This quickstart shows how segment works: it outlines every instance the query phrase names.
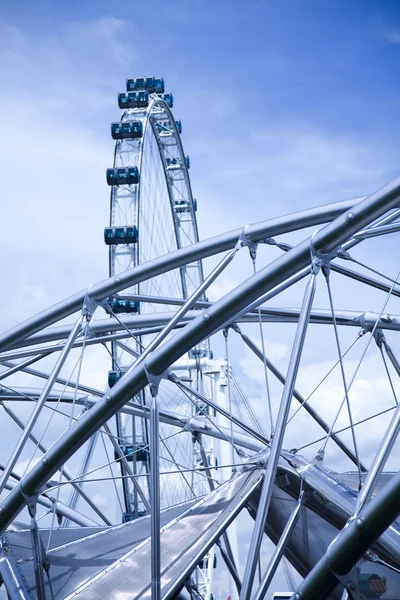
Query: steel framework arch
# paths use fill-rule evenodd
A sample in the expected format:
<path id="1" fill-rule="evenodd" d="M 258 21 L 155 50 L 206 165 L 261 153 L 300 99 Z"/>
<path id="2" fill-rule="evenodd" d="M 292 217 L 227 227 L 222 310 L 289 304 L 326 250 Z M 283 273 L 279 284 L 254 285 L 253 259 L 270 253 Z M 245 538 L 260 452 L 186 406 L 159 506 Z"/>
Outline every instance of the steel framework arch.
<path id="1" fill-rule="evenodd" d="M 194 599 L 199 593 L 190 577 L 214 543 L 219 543 L 230 524 L 245 506 L 256 521 L 242 579 L 227 547 L 221 546 L 227 566 L 243 600 L 264 598 L 283 554 L 305 579 L 292 594 L 296 600 L 342 596 L 344 588 L 349 598 L 384 597 L 386 593 L 398 594 L 400 569 L 399 474 L 383 472 L 400 428 L 400 410 L 397 403 L 386 409 L 393 413 L 371 465 L 365 466 L 356 441 L 356 428 L 378 412 L 357 423 L 352 414 L 349 393 L 353 380 L 347 381 L 338 328 L 360 327 L 367 343 L 361 354 L 360 363 L 371 340 L 398 377 L 400 369 L 396 354 L 386 337 L 398 330 L 399 317 L 386 311 L 387 298 L 400 296 L 398 278 L 343 267 L 341 261 L 358 262 L 349 251 L 365 240 L 399 231 L 400 178 L 369 196 L 282 217 L 175 250 L 166 256 L 154 257 L 77 294 L 0 336 L 0 360 L 7 370 L 0 374 L 1 380 L 22 370 L 45 380 L 45 386 L 36 390 L 3 386 L 0 399 L 11 404 L 18 396 L 36 403 L 29 420 L 25 425 L 22 439 L 5 466 L 1 485 L 10 492 L 0 501 L 0 527 L 3 537 L 0 573 L 10 598 L 53 598 L 122 597 L 133 590 L 135 597 L 174 598 L 185 588 Z M 87 441 L 97 434 L 118 412 L 149 421 L 151 515 L 119 526 L 97 525 L 50 495 L 66 479 L 104 521 L 104 516 L 90 496 L 68 472 L 68 462 Z M 180 360 L 190 349 L 220 332 L 235 332 L 283 386 L 274 423 L 274 436 L 266 434 L 214 401 L 202 390 L 191 388 L 179 374 Z M 210 493 L 162 510 L 159 505 L 160 477 L 159 427 L 160 422 L 198 437 L 209 436 L 229 443 L 241 458 L 235 474 L 220 486 L 206 460 L 202 466 L 211 485 Z M 343 380 L 343 396 L 338 404 L 348 408 L 350 439 L 346 440 L 334 419 L 324 420 L 296 386 L 308 326 L 331 327 L 338 352 L 338 369 Z M 183 298 L 142 294 L 139 287 L 131 293 L 142 302 L 163 307 L 163 311 L 107 320 L 92 318 L 99 306 L 106 306 L 112 295 L 167 272 L 224 251 L 228 251 L 214 270 Z M 138 352 L 126 373 L 106 392 L 62 375 L 61 370 L 74 347 L 81 349 L 82 360 L 87 347 L 134 337 L 150 339 L 147 348 Z M 211 303 L 203 298 L 207 288 L 235 258 L 237 252 L 263 242 L 275 246 L 283 252 L 218 301 Z M 294 323 L 296 329 L 286 374 L 280 372 L 242 327 L 257 321 L 262 322 Z M 385 295 L 385 303 L 367 311 L 336 310 L 333 304 L 330 277 L 331 271 Z M 306 447 L 284 450 L 284 437 L 287 430 L 293 397 L 326 434 L 318 442 L 320 451 L 310 459 L 302 455 Z M 85 408 L 81 414 L 71 413 L 70 423 L 47 451 L 34 430 L 42 408 L 53 403 Z M 186 416 L 161 409 L 158 397 L 165 382 L 226 418 L 230 426 L 224 429 L 212 415 Z M 82 535 L 38 529 L 37 504 L 92 529 Z M 332 439 L 357 468 L 356 472 L 337 474 L 324 465 L 326 443 Z M 11 473 L 20 456 L 17 450 L 30 438 L 44 455 L 20 479 Z M 270 301 L 305 278 L 307 282 L 301 305 L 294 308 L 270 307 Z M 277 545 L 263 571 L 261 582 L 256 582 L 255 573 L 264 531 Z M 275 237 L 281 233 L 327 223 L 313 235 L 293 247 Z M 328 309 L 313 310 L 315 288 L 322 281 L 327 284 Z M 73 566 L 70 561 L 72 548 L 77 555 L 76 578 L 64 592 L 57 584 Z M 26 506 L 32 522 L 29 532 L 12 531 L 16 519 Z M 49 372 L 32 369 L 33 363 L 54 354 L 55 364 Z M 99 551 L 104 564 L 88 567 L 84 559 Z M 47 327 L 78 311 L 75 324 Z M 139 402 L 144 388 L 151 389 L 150 405 Z M 73 389 L 60 398 L 54 383 Z M 215 367 L 212 358 L 204 356 L 202 366 L 207 370 Z M 140 487 L 134 474 L 128 473 L 132 485 Z M 165 311 L 169 306 L 178 306 L 177 311 Z M 60 480 L 51 479 L 59 470 Z"/>

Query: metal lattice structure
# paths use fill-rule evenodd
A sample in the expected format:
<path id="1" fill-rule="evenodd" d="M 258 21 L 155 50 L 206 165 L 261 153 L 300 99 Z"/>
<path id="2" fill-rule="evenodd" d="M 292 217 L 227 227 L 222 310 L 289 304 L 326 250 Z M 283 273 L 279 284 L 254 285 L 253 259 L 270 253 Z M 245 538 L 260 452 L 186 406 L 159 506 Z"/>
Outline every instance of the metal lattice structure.
<path id="1" fill-rule="evenodd" d="M 181 140 L 182 125 L 172 117 L 172 95 L 165 93 L 163 80 L 150 77 L 127 80 L 127 92 L 119 95 L 122 118 L 111 126 L 116 143 L 113 167 L 106 172 L 111 191 L 110 222 L 104 233 L 109 250 L 109 277 L 62 301 L 0 335 L 1 388 L 0 399 L 5 418 L 20 434 L 2 464 L 0 515 L 1 541 L 0 576 L 10 599 L 135 598 L 218 598 L 230 594 L 244 600 L 268 598 L 278 565 L 291 563 L 304 580 L 297 586 L 288 574 L 294 600 L 325 598 L 400 598 L 400 474 L 385 470 L 395 451 L 400 419 L 396 388 L 400 370 L 396 348 L 400 319 L 387 308 L 400 295 L 399 274 L 382 273 L 363 249 L 377 237 L 382 243 L 400 229 L 400 178 L 368 196 L 302 210 L 199 241 L 186 155 Z M 367 354 L 374 351 L 386 379 L 388 399 L 361 406 L 352 391 Z M 254 356 L 263 376 L 262 415 L 237 375 L 232 338 Z M 239 252 L 247 254 L 253 274 L 217 301 L 209 302 L 206 291 L 234 261 Z M 330 340 L 333 360 L 327 373 L 316 373 L 308 394 L 300 377 L 313 356 L 314 329 Z M 281 370 L 270 357 L 265 330 L 275 326 L 292 330 L 287 366 Z M 237 544 L 237 521 L 245 509 L 254 520 L 248 553 Z M 354 300 L 368 307 L 338 309 L 335 298 L 348 282 L 357 286 Z M 368 447 L 364 440 L 376 423 L 383 425 L 379 443 Z M 220 254 L 224 255 L 210 273 L 203 278 L 202 259 Z M 210 351 L 210 341 L 219 337 L 225 346 L 225 356 L 216 360 Z M 276 547 L 266 561 L 260 550 L 265 533 Z M 333 469 L 332 447 L 349 468 L 340 473 Z M 102 368 L 97 387 L 87 382 L 93 363 Z M 293 246 L 286 239 L 293 231 L 304 240 Z M 338 385 L 323 388 L 332 373 L 336 373 Z M 286 307 L 287 291 L 297 298 L 297 304 Z M 316 309 L 315 296 L 326 304 Z"/>

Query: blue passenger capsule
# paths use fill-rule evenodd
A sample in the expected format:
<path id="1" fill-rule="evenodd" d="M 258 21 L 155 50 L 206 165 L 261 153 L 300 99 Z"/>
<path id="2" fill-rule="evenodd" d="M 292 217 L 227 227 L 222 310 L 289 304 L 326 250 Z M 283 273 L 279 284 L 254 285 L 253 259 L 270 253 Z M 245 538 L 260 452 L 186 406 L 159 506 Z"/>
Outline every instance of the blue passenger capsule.
<path id="1" fill-rule="evenodd" d="M 186 166 L 188 170 L 190 167 L 190 159 L 188 155 L 185 158 Z"/>
<path id="2" fill-rule="evenodd" d="M 111 389 L 119 380 L 127 372 L 128 368 L 125 368 L 127 367 L 117 370 L 110 370 L 108 373 L 108 385 Z"/>
<path id="3" fill-rule="evenodd" d="M 119 108 L 124 109 L 128 107 L 127 105 L 128 103 L 128 97 L 126 93 L 119 93 L 118 96 L 118 104 Z"/>
<path id="4" fill-rule="evenodd" d="M 135 78 L 127 79 L 126 85 L 127 91 L 139 91 L 144 90 L 150 93 L 154 93 L 156 88 L 156 81 L 154 77 L 144 77 L 140 78 Z"/>
<path id="5" fill-rule="evenodd" d="M 141 121 L 125 121 L 117 123 L 111 123 L 111 134 L 113 139 L 132 139 L 141 138 L 143 134 L 143 126 Z"/>
<path id="6" fill-rule="evenodd" d="M 124 512 L 122 516 L 122 523 L 125 523 L 133 521 L 138 518 L 140 518 L 147 515 L 148 513 L 144 510 L 137 510 L 135 515 L 135 512 Z"/>
<path id="7" fill-rule="evenodd" d="M 173 95 L 170 93 L 165 93 L 167 94 L 163 94 L 163 98 L 166 103 L 169 107 L 169 108 L 173 108 Z"/>
<path id="8" fill-rule="evenodd" d="M 136 226 L 126 226 L 122 227 L 108 227 L 104 229 L 104 240 L 107 245 L 130 244 L 135 244 L 138 240 L 138 231 Z"/>
<path id="9" fill-rule="evenodd" d="M 119 296 L 115 296 L 108 299 L 107 302 L 111 309 L 113 313 L 117 314 L 126 313 L 138 313 L 139 309 L 139 302 L 131 299 L 125 298 Z"/>
<path id="10" fill-rule="evenodd" d="M 182 122 L 180 120 L 176 120 L 176 126 L 179 133 L 180 134 L 182 134 Z"/>
<path id="11" fill-rule="evenodd" d="M 155 91 L 157 94 L 161 94 L 164 93 L 165 89 L 164 80 L 163 78 L 155 78 L 154 83 Z"/>
<path id="12" fill-rule="evenodd" d="M 138 169 L 135 165 L 134 167 L 114 168 L 107 169 L 106 175 L 108 185 L 133 185 L 139 183 L 140 178 Z"/>
<path id="13" fill-rule="evenodd" d="M 118 104 L 121 109 L 134 108 L 146 108 L 149 103 L 149 97 L 147 91 L 141 91 L 137 92 L 121 93 L 118 96 Z"/>
<path id="14" fill-rule="evenodd" d="M 144 462 L 148 459 L 149 451 L 146 443 L 142 442 L 140 442 L 133 444 L 121 444 L 120 447 L 121 451 L 129 462 L 133 462 L 135 456 L 136 461 L 140 462 Z M 119 454 L 115 448 L 114 453 L 114 457 L 116 461 L 119 457 Z"/>
<path id="15" fill-rule="evenodd" d="M 180 168 L 181 166 L 181 165 L 180 161 L 176 158 L 172 157 L 168 157 L 167 156 L 166 161 L 167 168 L 174 169 Z"/>

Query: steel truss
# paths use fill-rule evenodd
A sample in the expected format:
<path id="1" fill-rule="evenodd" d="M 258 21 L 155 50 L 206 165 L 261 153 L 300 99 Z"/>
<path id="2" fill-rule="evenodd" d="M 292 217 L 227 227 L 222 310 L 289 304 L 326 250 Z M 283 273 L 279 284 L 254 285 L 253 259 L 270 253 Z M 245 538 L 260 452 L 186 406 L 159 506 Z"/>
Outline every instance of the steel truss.
<path id="1" fill-rule="evenodd" d="M 200 242 L 196 238 L 169 253 L 140 264 L 139 260 L 119 274 L 112 267 L 111 277 L 53 306 L 0 336 L 0 361 L 3 367 L 0 403 L 23 433 L 2 471 L 0 490 L 9 490 L 0 503 L 0 529 L 3 534 L 28 506 L 37 598 L 45 599 L 51 586 L 52 524 L 46 549 L 35 516 L 37 504 L 80 525 L 94 527 L 100 524 L 76 509 L 78 495 L 97 515 L 104 531 L 110 522 L 87 492 L 89 465 L 97 440 L 106 439 L 116 453 L 115 461 L 122 465 L 120 480 L 129 481 L 148 512 L 149 531 L 142 542 L 85 582 L 76 592 L 83 599 L 88 588 L 95 590 L 102 577 L 106 581 L 118 563 L 125 569 L 135 552 L 150 553 L 152 600 L 174 597 L 184 586 L 195 599 L 200 584 L 193 576 L 194 570 L 216 542 L 241 599 L 264 598 L 283 555 L 301 570 L 302 563 L 293 551 L 298 524 L 315 514 L 331 527 L 324 552 L 307 564 L 304 580 L 293 594 L 295 600 L 327 597 L 340 585 L 352 599 L 364 597 L 359 575 L 363 561 L 381 565 L 400 575 L 400 527 L 395 521 L 400 512 L 400 477 L 397 473 L 377 496 L 373 498 L 400 429 L 400 413 L 393 384 L 394 413 L 372 465 L 368 469 L 360 457 L 354 432 L 357 426 L 348 394 L 351 384 L 346 379 L 338 327 L 355 327 L 376 344 L 385 362 L 387 358 L 397 376 L 400 372 L 399 362 L 384 333 L 400 329 L 400 316 L 381 312 L 337 310 L 333 305 L 329 276 L 332 271 L 389 295 L 400 296 L 398 281 L 376 273 L 373 277 L 343 267 L 339 261 L 352 259 L 348 251 L 372 237 L 388 235 L 399 230 L 400 178 L 367 197 L 309 209 L 256 224 Z M 276 419 L 271 418 L 271 436 L 235 415 L 230 404 L 233 382 L 229 359 L 217 361 L 208 355 L 193 359 L 186 355 L 194 346 L 208 348 L 208 339 L 222 330 L 227 344 L 229 332 L 233 330 L 273 376 L 284 386 Z M 325 421 L 295 385 L 309 326 L 330 325 L 334 330 L 344 390 L 343 404 L 348 414 L 351 443 L 343 440 L 334 424 Z M 200 463 L 190 471 L 200 473 L 210 493 L 163 527 L 159 485 L 163 475 L 159 463 L 166 441 L 160 434 L 160 423 L 192 435 Z M 179 573 L 172 576 L 161 556 L 163 540 L 172 539 L 173 527 L 193 510 L 200 522 L 203 504 L 214 510 L 218 498 L 224 498 L 209 531 L 190 557 L 187 549 Z M 204 293 L 240 251 L 250 250 L 255 265 L 257 244 L 276 245 L 284 252 L 213 304 L 205 300 Z M 293 396 L 324 432 L 324 445 L 312 463 L 295 451 L 284 451 L 284 442 Z M 106 392 L 82 383 L 79 376 L 85 350 L 112 342 L 113 360 L 127 359 L 127 372 Z M 279 323 L 297 324 L 286 375 L 280 372 L 259 346 L 240 327 L 252 324 Z M 149 451 L 148 471 L 141 473 L 132 468 L 120 445 L 120 431 L 115 436 L 108 422 L 118 413 L 149 422 L 149 437 L 142 450 Z M 243 580 L 238 575 L 237 552 L 231 550 L 227 529 L 245 505 L 255 519 Z M 95 319 L 94 313 L 119 291 L 146 304 L 178 308 L 174 311 Z M 323 467 L 324 449 L 329 438 L 357 466 L 356 489 L 351 489 Z M 65 407 L 71 408 L 69 426 L 48 449 L 33 429 L 45 410 L 62 412 Z M 3 545 L 0 574 L 11 598 L 29 598 L 29 592 L 16 562 Z M 179 268 L 183 291 L 182 298 L 141 294 L 141 284 Z M 209 462 L 203 443 L 205 437 L 220 440 L 230 449 L 219 470 L 235 468 L 236 474 L 222 485 L 215 464 Z M 307 281 L 301 308 L 272 307 L 264 304 L 303 279 Z M 184 394 L 190 408 L 188 416 L 159 407 L 158 396 L 161 385 L 170 384 L 177 394 Z M 33 442 L 41 454 L 40 460 L 21 477 L 14 472 L 27 444 Z M 264 531 L 276 542 L 276 549 L 262 573 L 261 582 L 255 583 Z M 170 110 L 156 98 L 144 117 L 153 129 L 160 148 L 168 136 L 161 134 L 154 115 L 161 109 L 172 122 Z M 292 506 L 280 531 L 272 529 L 272 515 L 277 509 L 276 496 L 283 493 Z M 293 247 L 274 238 L 283 234 L 323 224 L 322 228 Z M 47 382 L 39 389 L 9 386 L 6 378 L 23 372 Z M 328 310 L 313 308 L 316 287 L 325 277 L 331 306 Z M 78 476 L 71 477 L 65 464 L 89 441 Z M 203 282 L 199 260 L 225 252 L 223 258 Z M 26 423 L 7 405 L 20 399 L 35 406 Z M 69 506 L 48 494 L 65 483 L 74 487 Z M 67 378 L 60 372 L 75 347 L 79 353 L 78 370 Z M 181 184 L 175 170 L 168 180 L 165 156 L 163 165 L 171 199 Z M 185 373 L 200 371 L 207 381 L 197 388 L 187 384 Z M 52 370 L 32 368 L 33 363 L 55 354 Z M 212 387 L 220 386 L 228 400 L 223 407 L 211 394 Z M 172 456 L 169 460 L 190 487 L 186 469 Z M 176 231 L 188 231 L 188 226 L 177 213 Z M 53 326 L 78 311 L 75 323 Z M 142 401 L 145 388 L 151 391 L 151 405 Z M 185 267 L 197 264 L 196 276 Z M 179 173 L 188 181 L 187 166 Z M 142 491 L 150 478 L 149 495 Z M 194 415 L 192 405 L 203 407 Z M 162 585 L 169 572 L 168 588 Z M 52 479 L 60 471 L 59 480 Z"/>

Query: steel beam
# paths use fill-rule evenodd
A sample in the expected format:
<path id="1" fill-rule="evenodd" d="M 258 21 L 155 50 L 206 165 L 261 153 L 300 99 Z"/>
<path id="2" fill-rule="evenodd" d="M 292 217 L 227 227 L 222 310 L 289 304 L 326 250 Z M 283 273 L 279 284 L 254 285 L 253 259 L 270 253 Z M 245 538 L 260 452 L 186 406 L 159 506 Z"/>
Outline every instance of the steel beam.
<path id="1" fill-rule="evenodd" d="M 304 501 L 304 492 L 302 492 L 296 507 L 290 516 L 287 522 L 280 538 L 273 552 L 268 565 L 257 590 L 252 600 L 263 600 L 278 566 L 291 535 L 298 521 Z"/>
<path id="2" fill-rule="evenodd" d="M 0 480 L 0 492 L 4 489 L 4 485 L 13 469 L 36 422 L 50 392 L 55 380 L 58 375 L 68 356 L 73 343 L 80 331 L 85 317 L 82 315 L 77 321 L 71 332 L 55 365 L 31 414 L 26 424 L 21 437 L 19 440 L 6 465 Z"/>
<path id="3" fill-rule="evenodd" d="M 240 236 L 242 228 L 197 243 L 135 267 L 120 274 L 116 277 L 111 277 L 90 287 L 90 297 L 95 301 L 100 301 L 110 295 L 184 265 L 232 249 Z M 251 225 L 246 230 L 246 236 L 250 241 L 259 242 L 267 238 L 303 228 L 319 225 L 334 219 L 354 206 L 358 199 L 352 199 L 304 210 Z M 0 352 L 4 351 L 23 339 L 81 309 L 88 290 L 85 289 L 17 325 L 0 336 Z M 356 232 L 360 227 L 351 232 Z"/>
<path id="4" fill-rule="evenodd" d="M 147 368 L 153 375 L 161 375 L 184 353 L 207 337 L 229 320 L 234 320 L 236 315 L 259 297 L 310 264 L 310 240 L 308 239 L 263 268 L 225 296 L 157 348 L 149 358 Z M 27 496 L 35 492 L 74 454 L 93 433 L 115 414 L 118 410 L 148 384 L 143 364 L 136 369 L 132 367 L 104 398 L 88 411 L 62 436 L 58 439 L 41 462 L 34 467 L 0 505 L 0 532 L 19 514 L 25 504 L 22 486 Z M 400 178 L 371 195 L 318 231 L 312 239 L 317 252 L 328 253 L 348 239 L 355 233 L 397 205 L 400 198 Z M 46 325 L 53 323 L 55 319 L 67 316 L 81 298 L 80 294 L 48 311 L 28 322 L 3 335 L 1 342 L 5 348 Z M 157 259 L 149 265 L 137 268 L 135 277 L 152 276 L 162 273 L 167 263 L 171 269 L 177 267 L 185 251 L 185 262 L 196 260 L 201 253 L 198 246 L 190 255 L 190 248 L 178 251 L 168 258 Z M 106 282 L 93 287 L 93 298 L 116 291 L 107 279 Z M 128 277 L 118 290 L 134 283 Z M 211 245 L 207 242 L 205 248 Z"/>
<path id="5" fill-rule="evenodd" d="M 132 336 L 146 335 L 149 328 L 151 328 L 151 333 L 156 333 L 170 323 L 175 314 L 173 311 L 165 313 L 156 313 L 133 316 L 124 316 L 118 321 L 114 319 L 99 319 L 92 326 L 91 330 L 97 337 L 87 339 L 86 345 L 98 344 Z M 338 325 L 354 327 L 368 326 L 372 328 L 378 319 L 380 329 L 391 330 L 400 330 L 400 315 L 394 314 L 388 319 L 386 315 L 379 315 L 379 313 L 351 310 L 340 310 L 335 310 L 336 321 Z M 21 342 L 13 351 L 0 354 L 0 361 L 4 362 L 12 357 L 26 356 L 25 352 L 18 353 L 16 348 L 21 348 L 35 344 L 40 344 L 65 339 L 70 333 L 72 325 L 68 324 L 61 327 L 50 328 Z M 268 323 L 298 323 L 299 308 L 270 306 L 260 308 L 262 321 Z M 311 312 L 310 319 L 310 324 L 333 324 L 332 311 L 325 309 L 316 309 Z M 258 323 L 258 313 L 251 312 L 247 306 L 243 312 L 235 317 L 235 322 L 247 324 Z M 188 312 L 180 322 L 174 324 L 174 328 L 180 328 L 200 315 L 200 310 Z M 63 347 L 58 345 L 38 348 L 32 348 L 28 353 L 35 354 L 57 351 Z M 116 332 L 119 338 L 103 335 L 110 331 Z M 257 302 L 265 302 L 271 298 L 267 297 L 263 299 L 259 298 Z M 83 342 L 77 341 L 73 347 L 80 347 Z M 387 291 L 391 288 L 383 286 L 382 291 Z M 308 269 L 302 276 L 308 275 Z M 128 333 L 124 328 L 130 329 Z M 213 306 L 209 302 L 209 307 Z"/>
<path id="6" fill-rule="evenodd" d="M 330 545 L 327 551 L 317 564 L 310 572 L 293 595 L 291 600 L 324 600 L 335 588 L 340 578 L 343 583 L 347 575 L 373 544 L 386 530 L 400 514 L 400 474 L 398 472 L 380 492 L 378 496 L 363 508 L 355 519 L 350 520 Z"/>
<path id="7" fill-rule="evenodd" d="M 265 363 L 268 368 L 281 383 L 285 385 L 286 379 L 283 375 L 267 357 L 263 355 L 262 351 L 257 346 L 247 335 L 242 333 L 239 327 L 236 326 L 232 329 L 239 334 L 244 342 L 263 363 L 265 359 Z M 327 423 L 322 418 L 309 404 L 303 396 L 295 389 L 293 391 L 293 396 L 326 433 L 329 433 L 331 429 Z M 335 433 L 331 433 L 330 437 L 355 465 L 359 464 L 353 452 L 348 447 Z M 360 467 L 364 472 L 367 470 L 365 466 L 360 463 Z"/>
<path id="8" fill-rule="evenodd" d="M 264 530 L 272 495 L 273 488 L 281 452 L 290 407 L 304 343 L 316 286 L 316 274 L 312 273 L 306 288 L 305 294 L 293 345 L 288 370 L 277 419 L 275 432 L 271 444 L 270 454 L 268 460 L 254 526 L 253 533 L 248 554 L 241 593 L 240 600 L 250 600 Z"/>

